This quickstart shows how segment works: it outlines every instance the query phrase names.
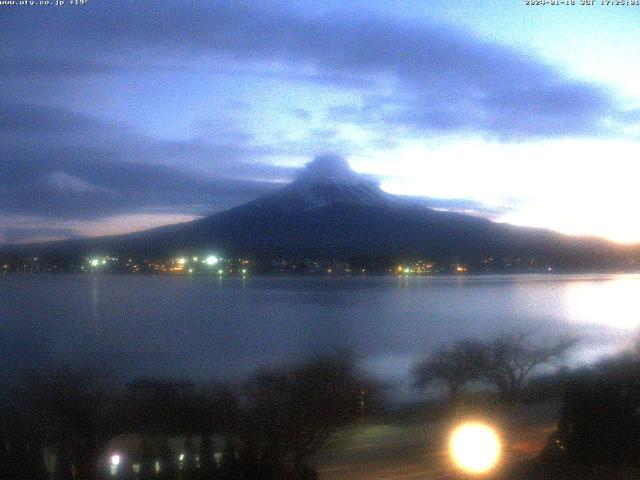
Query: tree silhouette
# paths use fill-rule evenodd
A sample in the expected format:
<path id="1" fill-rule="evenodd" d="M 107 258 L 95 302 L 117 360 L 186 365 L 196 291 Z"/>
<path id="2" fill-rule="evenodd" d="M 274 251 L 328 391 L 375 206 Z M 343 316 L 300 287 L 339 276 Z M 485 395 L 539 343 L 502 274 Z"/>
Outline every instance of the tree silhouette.
<path id="1" fill-rule="evenodd" d="M 444 385 L 448 391 L 450 399 L 455 400 L 464 386 L 474 382 L 484 382 L 495 386 L 502 398 L 506 401 L 518 400 L 526 382 L 537 367 L 550 364 L 558 360 L 580 340 L 576 338 L 564 338 L 550 342 L 542 342 L 534 343 L 529 332 L 523 332 L 518 334 L 501 336 L 491 342 L 482 342 L 473 340 L 459 341 L 450 346 L 440 348 L 426 360 L 418 364 L 415 369 L 415 385 L 420 388 L 425 388 L 435 383 Z"/>
<path id="2" fill-rule="evenodd" d="M 182 460 L 182 476 L 188 476 L 195 467 L 195 454 L 193 436 L 200 437 L 200 475 L 211 474 L 215 468 L 211 438 L 212 434 L 221 433 L 227 435 L 233 434 L 237 427 L 239 413 L 236 397 L 227 389 L 215 385 L 201 386 L 190 382 L 144 379 L 133 382 L 128 387 L 127 392 L 126 411 L 123 416 L 122 430 L 128 432 L 139 432 L 145 437 L 159 439 L 161 450 L 166 451 L 167 439 L 171 437 L 184 437 L 185 443 L 184 456 Z M 166 466 L 163 470 L 169 476 L 175 465 L 175 460 L 170 456 L 165 461 Z"/>
<path id="3" fill-rule="evenodd" d="M 549 343 L 534 343 L 530 332 L 522 332 L 514 335 L 504 335 L 488 344 L 483 367 L 485 379 L 496 387 L 505 401 L 513 401 L 519 399 L 526 381 L 537 367 L 550 364 L 560 359 L 572 348 L 578 343 L 579 339 L 575 338 L 562 338 Z"/>
<path id="4" fill-rule="evenodd" d="M 21 435 L 28 439 L 32 449 L 42 458 L 44 446 L 51 448 L 57 453 L 56 478 L 98 478 L 98 455 L 112 436 L 112 406 L 113 386 L 107 377 L 88 370 L 83 371 L 73 370 L 65 367 L 46 373 L 30 374 L 14 391 L 14 403 L 16 407 L 16 415 L 23 427 Z"/>
<path id="5" fill-rule="evenodd" d="M 372 410 L 379 400 L 376 386 L 371 382 L 362 379 L 355 372 L 353 359 L 344 355 L 331 358 L 321 358 L 285 372 L 267 372 L 257 375 L 245 388 L 247 407 L 245 422 L 245 445 L 250 446 L 250 455 L 256 457 L 262 469 L 260 478 L 315 478 L 313 471 L 305 462 L 325 444 L 331 434 L 339 427 L 350 424 L 363 414 L 363 402 Z"/>
<path id="6" fill-rule="evenodd" d="M 0 480 L 18 479 L 41 480 L 49 478 L 44 465 L 44 449 L 55 453 L 55 480 L 99 479 L 110 475 L 107 466 L 107 447 L 117 436 L 133 434 L 141 437 L 140 447 L 126 453 L 127 463 L 117 475 L 134 476 L 132 466 L 137 463 L 135 478 L 199 480 L 218 478 L 222 480 L 245 479 L 316 479 L 315 471 L 307 462 L 325 443 L 335 429 L 352 422 L 374 409 L 378 399 L 376 386 L 356 374 L 352 357 L 340 356 L 315 360 L 297 367 L 258 374 L 238 393 L 217 385 L 198 385 L 188 382 L 153 380 L 140 380 L 118 389 L 105 377 L 92 372 L 63 369 L 26 376 L 16 386 L 12 401 L 0 403 Z M 221 466 L 218 458 L 214 460 L 213 439 L 216 434 L 225 438 L 226 446 Z M 175 437 L 181 438 L 185 445 L 178 453 L 169 447 Z M 163 467 L 156 473 L 154 466 L 157 460 Z"/>
<path id="7" fill-rule="evenodd" d="M 456 400 L 462 387 L 481 378 L 486 364 L 486 346 L 478 341 L 467 340 L 457 342 L 450 346 L 440 348 L 426 360 L 417 365 L 414 372 L 416 378 L 415 385 L 423 389 L 435 383 L 444 385 L 451 400 Z"/>

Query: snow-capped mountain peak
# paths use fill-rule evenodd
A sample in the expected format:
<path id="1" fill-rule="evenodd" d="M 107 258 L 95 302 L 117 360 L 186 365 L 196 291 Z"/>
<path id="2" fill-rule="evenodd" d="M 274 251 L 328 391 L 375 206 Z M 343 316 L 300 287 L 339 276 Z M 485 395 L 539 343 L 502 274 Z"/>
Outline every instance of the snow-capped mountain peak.
<path id="1" fill-rule="evenodd" d="M 352 170 L 346 160 L 341 157 L 334 155 L 324 155 L 315 158 L 314 160 L 306 164 L 302 171 L 298 176 L 295 183 L 334 183 L 338 184 L 353 183 L 362 183 L 366 178 Z"/>
<path id="2" fill-rule="evenodd" d="M 283 192 L 302 196 L 307 209 L 319 208 L 325 206 L 338 203 L 371 205 L 383 203 L 389 201 L 389 195 L 382 191 L 374 181 L 366 176 L 353 171 L 346 160 L 338 156 L 332 155 L 325 155 L 317 157 L 306 165 L 295 181 L 290 184 Z"/>

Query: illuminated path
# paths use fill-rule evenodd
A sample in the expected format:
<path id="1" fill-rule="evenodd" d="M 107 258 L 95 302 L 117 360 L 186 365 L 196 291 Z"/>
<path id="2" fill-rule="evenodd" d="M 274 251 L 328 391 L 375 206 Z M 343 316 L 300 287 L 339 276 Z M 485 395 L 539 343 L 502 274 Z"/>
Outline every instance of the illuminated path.
<path id="1" fill-rule="evenodd" d="M 332 449 L 318 460 L 319 479 L 324 480 L 423 480 L 468 479 L 474 477 L 461 475 L 451 460 L 447 446 L 447 437 L 453 426 L 450 422 L 429 423 L 416 421 L 396 424 L 374 425 L 359 428 L 352 436 L 336 442 Z M 556 428 L 556 412 L 539 412 L 533 411 L 526 414 L 507 415 L 499 421 L 502 439 L 504 462 L 511 465 L 534 457 L 541 451 L 550 435 Z M 495 475 L 488 475 L 477 477 L 485 479 L 500 478 L 500 472 Z"/>

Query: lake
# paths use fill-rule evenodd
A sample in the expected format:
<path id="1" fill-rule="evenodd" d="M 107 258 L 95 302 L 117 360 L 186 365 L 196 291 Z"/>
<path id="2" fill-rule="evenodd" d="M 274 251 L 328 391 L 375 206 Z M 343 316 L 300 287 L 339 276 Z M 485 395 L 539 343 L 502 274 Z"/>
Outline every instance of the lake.
<path id="1" fill-rule="evenodd" d="M 629 346 L 635 340 L 640 319 L 640 275 L 527 275 L 499 276 L 363 277 L 268 277 L 224 278 L 196 276 L 0 274 L 0 365 L 5 384 L 25 367 L 40 368 L 61 363 L 105 369 L 127 380 L 141 375 L 229 381 L 239 380 L 263 366 L 272 366 L 346 349 L 359 355 L 361 367 L 383 379 L 400 384 L 399 392 L 409 395 L 408 376 L 413 364 L 440 345 L 464 338 L 488 339 L 499 334 L 529 329 L 541 338 L 554 338 L 563 334 L 576 334 L 585 337 L 568 362 L 588 362 L 600 356 Z"/>

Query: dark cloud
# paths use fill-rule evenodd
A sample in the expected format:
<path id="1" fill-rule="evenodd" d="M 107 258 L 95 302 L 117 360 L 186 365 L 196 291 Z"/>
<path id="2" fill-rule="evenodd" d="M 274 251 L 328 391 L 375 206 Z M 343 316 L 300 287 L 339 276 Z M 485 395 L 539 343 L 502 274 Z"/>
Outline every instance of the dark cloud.
<path id="1" fill-rule="evenodd" d="M 74 59 L 69 59 L 54 57 L 50 58 L 37 56 L 29 57 L 4 56 L 0 58 L 0 75 L 5 76 L 51 76 L 90 75 L 109 74 L 118 71 L 114 67 L 105 63 L 90 62 Z"/>
<path id="2" fill-rule="evenodd" d="M 313 117 L 312 113 L 309 110 L 301 108 L 293 108 L 292 111 L 293 115 L 298 119 L 302 121 L 307 121 L 312 119 Z"/>
<path id="3" fill-rule="evenodd" d="M 277 185 L 270 180 L 291 176 L 291 169 L 243 161 L 242 156 L 249 157 L 249 149 L 238 145 L 207 144 L 201 141 L 157 141 L 137 134 L 121 126 L 86 115 L 73 113 L 62 109 L 30 105 L 5 103 L 0 118 L 0 214 L 29 215 L 60 219 L 95 219 L 114 214 L 161 209 L 166 212 L 202 214 L 236 205 L 272 191 Z M 93 142 L 96 131 L 102 132 L 98 142 Z M 81 138 L 82 142 L 63 140 Z"/>
<path id="4" fill-rule="evenodd" d="M 471 102 L 466 96 L 448 98 L 444 101 L 436 95 L 422 95 L 408 101 L 391 100 L 371 107 L 379 109 L 381 121 L 442 133 L 458 131 L 484 132 L 505 140 L 517 140 L 530 138 L 575 135 L 599 136 L 606 131 L 605 121 L 613 116 L 614 110 L 607 97 L 603 97 L 602 92 L 582 83 L 569 86 L 540 85 L 517 89 L 508 89 L 497 91 Z M 359 112 L 360 119 L 372 117 L 367 113 Z"/>
<path id="5" fill-rule="evenodd" d="M 294 67 L 298 74 L 310 74 L 326 81 L 352 79 L 355 89 L 358 81 L 392 81 L 396 88 L 382 108 L 372 107 L 381 121 L 401 123 L 429 131 L 449 131 L 472 130 L 505 138 L 518 137 L 592 134 L 616 108 L 614 98 L 600 86 L 565 78 L 553 69 L 537 60 L 451 28 L 357 15 L 303 17 L 274 6 L 267 7 L 246 2 L 194 2 L 188 5 L 172 2 L 117 2 L 46 15 L 33 12 L 16 17 L 6 16 L 0 39 L 5 44 L 20 36 L 29 45 L 38 45 L 63 32 L 70 48 L 83 57 L 117 57 L 120 63 L 132 52 L 149 58 L 171 56 L 183 59 L 201 58 L 208 53 L 210 62 L 221 59 L 230 64 L 268 63 L 285 66 L 288 73 Z"/>
<path id="6" fill-rule="evenodd" d="M 0 211 L 6 213 L 42 216 L 63 219 L 95 219 L 114 214 L 134 212 L 142 209 L 170 207 L 174 212 L 203 214 L 213 209 L 228 208 L 274 190 L 276 184 L 256 180 L 227 178 L 206 178 L 165 166 L 117 161 L 112 157 L 112 153 L 97 149 L 49 149 L 39 150 L 31 148 L 13 149 L 1 148 L 0 153 Z"/>
<path id="7" fill-rule="evenodd" d="M 111 129 L 112 125 L 87 115 L 73 113 L 67 110 L 53 107 L 4 102 L 0 102 L 0 133 L 21 134 L 78 133 L 82 134 L 98 130 Z"/>

